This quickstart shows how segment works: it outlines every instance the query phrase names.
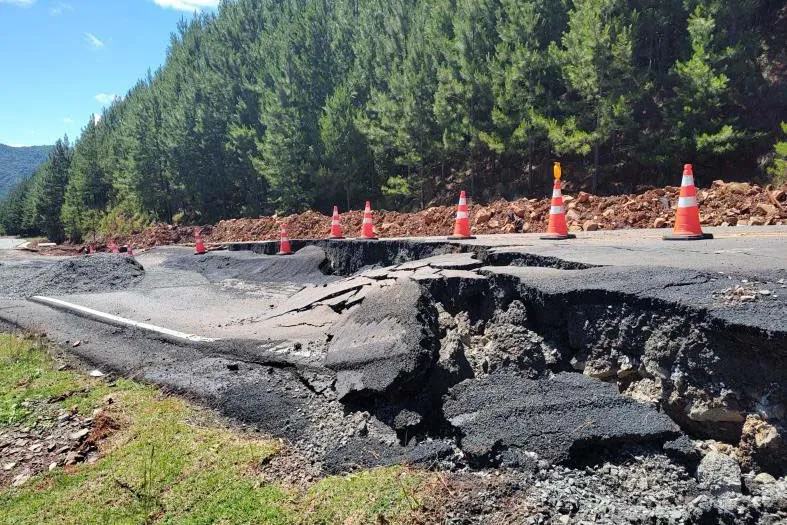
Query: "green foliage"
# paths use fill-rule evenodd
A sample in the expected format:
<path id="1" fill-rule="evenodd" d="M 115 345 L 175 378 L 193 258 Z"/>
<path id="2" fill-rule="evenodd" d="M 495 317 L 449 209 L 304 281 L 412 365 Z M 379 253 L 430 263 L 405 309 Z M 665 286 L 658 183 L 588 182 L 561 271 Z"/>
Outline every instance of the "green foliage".
<path id="1" fill-rule="evenodd" d="M 165 64 L 142 79 L 98 118 L 90 118 L 77 142 L 21 181 L 0 204 L 0 224 L 8 234 L 45 234 L 58 241 L 65 236 L 77 241 L 105 229 L 118 234 L 157 221 L 190 223 L 316 208 L 328 213 L 334 203 L 357 208 L 368 198 L 403 208 L 427 205 L 432 199 L 466 184 L 477 200 L 546 191 L 532 179 L 547 172 L 556 155 L 595 190 L 608 191 L 637 184 L 674 183 L 679 165 L 689 161 L 716 177 L 761 177 L 760 161 L 773 147 L 777 126 L 787 101 L 787 82 L 778 73 L 787 40 L 771 21 L 778 19 L 779 2 L 708 0 L 239 0 L 221 3 L 217 14 L 202 14 L 181 22 L 172 36 Z"/>
<path id="2" fill-rule="evenodd" d="M 772 180 L 775 184 L 783 184 L 787 183 L 787 123 L 781 123 L 781 128 L 784 135 L 781 140 L 774 145 L 774 157 L 772 162 L 768 168 L 768 172 Z"/>

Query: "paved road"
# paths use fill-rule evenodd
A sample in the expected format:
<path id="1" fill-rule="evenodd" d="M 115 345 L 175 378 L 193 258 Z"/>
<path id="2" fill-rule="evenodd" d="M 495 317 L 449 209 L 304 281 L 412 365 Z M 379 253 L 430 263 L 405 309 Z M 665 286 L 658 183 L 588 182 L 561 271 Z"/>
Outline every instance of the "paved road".
<path id="1" fill-rule="evenodd" d="M 219 338 L 311 340 L 322 337 L 325 328 L 338 319 L 329 299 L 331 287 L 323 294 L 323 276 L 315 263 L 311 273 L 293 273 L 293 282 L 266 282 L 263 274 L 244 280 L 238 273 L 258 261 L 261 267 L 274 256 L 254 255 L 247 253 L 219 252 L 208 255 L 218 260 L 207 274 L 199 266 L 200 258 L 190 258 L 190 248 L 169 247 L 156 249 L 136 256 L 146 271 L 143 281 L 131 289 L 100 293 L 74 293 L 59 298 L 99 311 L 206 337 Z M 660 240 L 665 230 L 622 230 L 582 233 L 574 240 L 558 242 L 540 240 L 537 234 L 484 236 L 458 243 L 489 251 L 487 265 L 505 265 L 513 259 L 520 268 L 494 268 L 494 272 L 516 273 L 518 278 L 544 286 L 552 274 L 546 269 L 529 266 L 549 266 L 563 261 L 587 265 L 617 267 L 620 271 L 604 270 L 582 274 L 565 273 L 564 277 L 575 286 L 619 287 L 618 283 L 642 290 L 648 289 L 654 272 L 644 267 L 663 267 L 712 273 L 724 272 L 724 278 L 769 280 L 774 291 L 787 297 L 778 280 L 787 276 L 787 227 L 742 228 L 711 228 L 715 240 L 688 242 L 667 242 Z M 269 313 L 285 307 L 291 296 L 300 293 L 296 299 L 300 298 L 312 289 L 315 303 L 325 303 L 316 308 L 295 308 L 310 311 L 289 313 L 274 320 L 267 319 Z M 339 241 L 330 243 L 341 248 L 332 256 L 352 258 L 358 241 Z M 711 301 L 713 283 L 706 284 L 696 305 Z M 0 261 L 7 258 L 34 257 L 18 251 L 0 255 Z M 405 240 L 409 243 L 435 243 L 441 238 L 419 238 Z M 456 267 L 461 269 L 468 255 L 449 256 L 456 258 Z M 167 259 L 178 258 L 182 262 L 175 267 L 166 264 Z M 394 245 L 404 240 L 386 239 L 379 242 Z M 629 276 L 625 268 L 643 267 Z M 681 290 L 691 300 L 692 289 L 676 288 Z M 9 245 L 19 240 L 0 239 Z M 749 310 L 758 310 L 766 306 L 759 304 Z M 716 287 L 728 286 L 722 280 Z M 404 254 L 407 248 L 396 247 Z M 779 325 L 785 320 L 773 319 Z M 296 266 L 297 255 L 291 261 Z"/>
<path id="2" fill-rule="evenodd" d="M 24 243 L 24 241 L 17 238 L 11 237 L 0 237 L 0 250 L 5 250 L 12 249 Z"/>

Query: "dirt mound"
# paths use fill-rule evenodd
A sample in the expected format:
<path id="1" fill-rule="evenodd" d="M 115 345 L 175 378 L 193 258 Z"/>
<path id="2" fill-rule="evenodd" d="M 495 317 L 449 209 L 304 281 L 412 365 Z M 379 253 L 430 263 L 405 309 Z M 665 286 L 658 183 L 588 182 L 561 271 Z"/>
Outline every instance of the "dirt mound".
<path id="1" fill-rule="evenodd" d="M 14 264 L 0 265 L 0 295 L 27 297 L 40 294 L 51 295 L 60 295 L 115 290 L 129 287 L 137 283 L 144 275 L 144 268 L 133 258 L 118 255 L 100 254 L 91 256 L 66 259 L 53 262 L 38 261 L 33 264 Z"/>
<path id="2" fill-rule="evenodd" d="M 680 187 L 669 187 L 650 189 L 644 193 L 612 196 L 597 196 L 582 192 L 575 195 L 564 194 L 568 226 L 570 231 L 592 231 L 604 229 L 669 228 L 673 225 Z M 701 223 L 706 226 L 766 225 L 787 224 L 787 184 L 775 188 L 746 183 L 714 181 L 709 189 L 697 189 Z M 293 239 L 311 239 L 328 237 L 332 217 L 313 211 L 307 211 L 299 214 L 222 220 L 216 225 L 202 226 L 203 238 L 209 243 L 245 242 L 278 239 L 281 223 L 287 223 L 289 237 Z M 500 200 L 484 205 L 470 204 L 471 231 L 475 234 L 495 234 L 540 232 L 546 230 L 551 202 L 548 198 L 536 199 Z M 410 213 L 380 210 L 373 211 L 376 234 L 381 237 L 444 236 L 453 231 L 456 210 L 454 206 L 437 206 Z M 133 235 L 108 236 L 93 243 L 96 251 L 108 251 L 107 244 L 114 239 L 122 248 L 128 245 L 136 249 L 194 242 L 194 227 L 157 224 Z M 361 229 L 363 213 L 360 209 L 343 213 L 341 217 L 343 231 L 349 236 L 356 236 Z M 86 250 L 86 246 L 74 245 L 41 250 L 45 255 L 73 255 Z"/>
<path id="3" fill-rule="evenodd" d="M 564 197 L 569 228 L 573 231 L 605 229 L 672 227 L 680 187 L 667 187 L 649 190 L 641 194 L 600 197 L 582 192 Z M 787 224 L 787 184 L 774 190 L 747 183 L 726 183 L 716 180 L 709 189 L 698 189 L 698 198 L 702 225 L 711 226 L 760 225 Z M 290 238 L 325 238 L 330 230 L 331 217 L 312 211 L 284 217 L 263 217 L 256 219 L 232 219 L 219 222 L 206 237 L 210 243 L 278 239 L 280 222 L 286 222 Z M 522 199 L 514 201 L 499 200 L 487 205 L 470 205 L 472 232 L 478 234 L 519 233 L 543 231 L 547 225 L 550 203 L 549 199 Z M 418 212 L 373 211 L 375 230 L 380 237 L 418 236 L 442 236 L 452 233 L 456 207 L 430 207 Z M 356 210 L 342 214 L 342 227 L 349 236 L 360 230 L 363 212 Z"/>

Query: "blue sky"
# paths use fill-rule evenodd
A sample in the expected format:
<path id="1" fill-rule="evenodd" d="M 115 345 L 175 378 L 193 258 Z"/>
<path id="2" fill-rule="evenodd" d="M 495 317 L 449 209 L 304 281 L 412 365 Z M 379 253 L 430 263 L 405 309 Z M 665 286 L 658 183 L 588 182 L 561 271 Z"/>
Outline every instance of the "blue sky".
<path id="1" fill-rule="evenodd" d="M 182 17 L 190 18 L 196 9 L 213 9 L 219 0 L 0 0 L 0 143 L 12 145 L 32 145 L 51 144 L 66 133 L 73 142 L 93 112 L 99 114 L 114 96 L 123 96 L 149 69 L 154 70 L 163 63 L 171 34 Z"/>

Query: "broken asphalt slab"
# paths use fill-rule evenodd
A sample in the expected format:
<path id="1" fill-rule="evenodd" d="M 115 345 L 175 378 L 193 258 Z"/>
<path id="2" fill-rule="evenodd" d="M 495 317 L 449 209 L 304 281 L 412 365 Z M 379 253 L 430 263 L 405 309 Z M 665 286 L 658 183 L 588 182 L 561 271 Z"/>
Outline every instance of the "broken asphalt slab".
<path id="1" fill-rule="evenodd" d="M 478 465 L 500 465 L 514 467 L 532 467 L 541 459 L 550 463 L 581 462 L 594 446 L 608 447 L 628 443 L 662 443 L 681 435 L 679 428 L 664 414 L 645 404 L 620 396 L 615 386 L 577 374 L 560 373 L 551 377 L 535 380 L 508 373 L 495 373 L 487 376 L 463 381 L 450 390 L 443 408 L 445 417 L 459 431 L 461 448 Z"/>

